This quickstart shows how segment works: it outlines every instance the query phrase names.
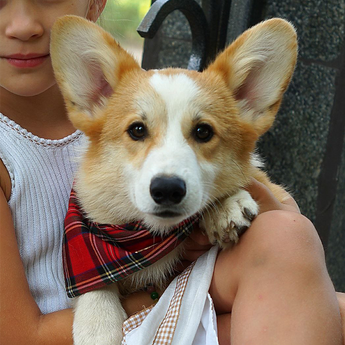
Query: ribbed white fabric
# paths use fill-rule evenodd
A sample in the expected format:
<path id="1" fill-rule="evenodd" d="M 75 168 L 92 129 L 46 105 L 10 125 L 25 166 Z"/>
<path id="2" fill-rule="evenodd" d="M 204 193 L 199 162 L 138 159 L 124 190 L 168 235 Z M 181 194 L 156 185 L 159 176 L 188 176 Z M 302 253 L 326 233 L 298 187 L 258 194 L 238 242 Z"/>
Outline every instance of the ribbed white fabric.
<path id="1" fill-rule="evenodd" d="M 9 202 L 15 227 L 20 254 L 24 265 L 31 292 L 38 305 L 43 313 L 48 313 L 68 307 L 68 300 L 65 290 L 61 255 L 62 251 L 63 223 L 66 212 L 73 179 L 74 171 L 77 163 L 76 158 L 83 136 L 81 132 L 77 131 L 68 137 L 58 140 L 42 139 L 32 134 L 0 113 L 0 157 L 10 174 L 12 185 L 12 192 Z"/>

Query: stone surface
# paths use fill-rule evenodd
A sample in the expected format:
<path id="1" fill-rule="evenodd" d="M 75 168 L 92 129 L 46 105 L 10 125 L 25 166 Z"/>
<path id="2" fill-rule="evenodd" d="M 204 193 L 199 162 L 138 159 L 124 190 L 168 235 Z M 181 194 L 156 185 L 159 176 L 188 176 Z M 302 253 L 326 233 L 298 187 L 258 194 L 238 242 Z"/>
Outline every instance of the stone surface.
<path id="1" fill-rule="evenodd" d="M 191 40 L 191 33 L 188 22 L 184 15 L 179 11 L 173 11 L 166 19 L 164 25 L 162 28 L 162 34 L 166 37 L 182 40 Z"/>
<path id="2" fill-rule="evenodd" d="M 344 140 L 342 154 L 342 164 L 339 173 L 339 177 L 337 195 L 333 215 L 333 219 L 327 251 L 327 265 L 334 284 L 337 291 L 345 291 L 345 216 L 344 208 L 345 202 L 345 142 Z"/>
<path id="3" fill-rule="evenodd" d="M 329 121 L 333 103 L 335 76 L 334 70 L 320 65 L 298 63 L 293 79 L 284 97 L 282 105 L 278 113 L 274 126 L 263 138 L 258 145 L 260 154 L 265 158 L 267 171 L 274 181 L 287 186 L 300 206 L 302 213 L 313 221 L 315 220 L 316 202 L 318 191 L 317 183 L 319 175 L 327 138 Z"/>
<path id="4" fill-rule="evenodd" d="M 230 13 L 227 32 L 227 42 L 230 43 L 236 39 L 240 34 L 244 32 L 249 25 L 253 0 L 232 0 L 231 3 Z"/>
<path id="5" fill-rule="evenodd" d="M 298 33 L 300 49 L 300 54 L 302 58 L 324 61 L 330 61 L 335 59 L 339 56 L 345 37 L 345 23 L 344 19 L 345 13 L 345 0 L 312 0 L 304 1 L 294 0 L 274 1 L 268 0 L 265 15 L 266 18 L 279 17 L 286 19 L 292 22 L 296 28 Z"/>
<path id="6" fill-rule="evenodd" d="M 189 59 L 191 52 L 191 42 L 178 40 L 179 39 L 167 39 L 162 42 L 162 50 L 159 54 L 159 64 L 158 68 L 161 67 L 176 67 L 187 68 Z M 180 58 L 176 59 L 176 57 L 177 56 Z"/>

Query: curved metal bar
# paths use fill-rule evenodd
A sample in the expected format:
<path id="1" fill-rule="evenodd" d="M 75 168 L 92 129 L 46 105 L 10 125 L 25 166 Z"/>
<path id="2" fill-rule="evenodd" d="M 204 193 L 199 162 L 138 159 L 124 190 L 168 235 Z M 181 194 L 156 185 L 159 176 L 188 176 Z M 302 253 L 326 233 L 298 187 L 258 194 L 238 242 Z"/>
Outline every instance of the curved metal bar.
<path id="1" fill-rule="evenodd" d="M 152 5 L 145 17 L 144 17 L 137 30 L 140 36 L 147 38 L 153 38 L 167 16 L 173 11 L 178 10 L 182 12 L 188 21 L 192 34 L 192 50 L 188 65 L 188 69 L 191 69 L 200 71 L 205 67 L 208 51 L 208 24 L 204 13 L 201 7 L 193 0 L 157 0 Z"/>

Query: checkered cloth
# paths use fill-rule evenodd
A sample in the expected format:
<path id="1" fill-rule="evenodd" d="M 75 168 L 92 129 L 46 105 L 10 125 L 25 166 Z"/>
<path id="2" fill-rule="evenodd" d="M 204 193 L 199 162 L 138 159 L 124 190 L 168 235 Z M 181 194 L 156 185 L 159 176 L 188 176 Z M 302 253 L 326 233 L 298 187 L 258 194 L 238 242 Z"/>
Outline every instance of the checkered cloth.
<path id="1" fill-rule="evenodd" d="M 188 280 L 195 263 L 193 263 L 178 277 L 175 291 L 173 296 L 170 302 L 169 307 L 166 314 L 159 327 L 155 336 L 154 343 L 152 344 L 159 345 L 168 345 L 172 343 L 178 320 L 180 314 L 180 310 L 183 296 L 185 292 Z"/>
<path id="2" fill-rule="evenodd" d="M 195 264 L 194 262 L 181 273 L 177 278 L 176 286 L 172 297 L 165 315 L 163 319 L 160 323 L 155 335 L 152 345 L 171 345 L 173 340 L 177 324 L 180 314 L 180 310 L 182 301 L 190 275 Z M 141 325 L 147 316 L 153 309 L 154 305 L 153 305 L 148 308 L 141 311 L 125 320 L 123 324 L 123 336 L 122 345 L 127 345 L 126 335 Z"/>
<path id="3" fill-rule="evenodd" d="M 71 298 L 102 287 L 125 278 L 134 273 L 153 264 L 173 250 L 188 236 L 199 219 L 198 214 L 182 222 L 175 227 L 165 236 L 152 235 L 140 221 L 121 225 L 112 225 L 95 223 L 86 218 L 79 204 L 75 191 L 72 190 L 65 222 L 65 229 L 63 249 L 63 259 L 65 280 L 67 295 Z"/>

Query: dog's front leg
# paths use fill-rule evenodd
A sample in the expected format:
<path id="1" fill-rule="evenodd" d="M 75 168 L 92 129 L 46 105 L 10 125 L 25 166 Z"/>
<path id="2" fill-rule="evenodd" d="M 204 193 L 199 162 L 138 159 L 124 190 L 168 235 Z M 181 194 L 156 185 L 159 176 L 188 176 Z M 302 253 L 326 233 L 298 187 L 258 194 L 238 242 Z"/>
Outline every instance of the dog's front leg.
<path id="1" fill-rule="evenodd" d="M 203 221 L 201 222 L 201 226 L 207 234 L 211 243 L 217 244 L 222 248 L 226 248 L 229 244 L 237 243 L 240 237 L 250 225 L 252 220 L 256 217 L 259 211 L 259 206 L 247 191 L 243 190 L 241 190 L 232 196 L 223 199 L 218 207 L 206 211 L 203 216 Z"/>
<path id="2" fill-rule="evenodd" d="M 120 345 L 122 340 L 122 325 L 127 316 L 120 302 L 119 291 L 116 284 L 113 284 L 105 288 L 89 292 L 77 298 L 74 310 L 73 335 L 74 343 L 76 345 Z"/>

